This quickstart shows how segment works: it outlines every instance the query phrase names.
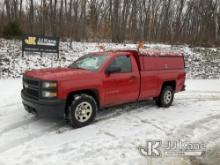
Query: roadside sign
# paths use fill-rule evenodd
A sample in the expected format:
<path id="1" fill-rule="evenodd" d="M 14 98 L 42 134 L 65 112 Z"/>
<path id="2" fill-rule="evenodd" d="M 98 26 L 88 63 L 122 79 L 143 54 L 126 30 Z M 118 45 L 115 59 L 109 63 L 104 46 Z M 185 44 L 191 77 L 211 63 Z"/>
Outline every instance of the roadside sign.
<path id="1" fill-rule="evenodd" d="M 38 36 L 35 35 L 26 35 L 22 37 L 22 56 L 25 51 L 32 52 L 50 53 L 57 53 L 57 57 L 59 58 L 59 38 L 57 37 Z"/>

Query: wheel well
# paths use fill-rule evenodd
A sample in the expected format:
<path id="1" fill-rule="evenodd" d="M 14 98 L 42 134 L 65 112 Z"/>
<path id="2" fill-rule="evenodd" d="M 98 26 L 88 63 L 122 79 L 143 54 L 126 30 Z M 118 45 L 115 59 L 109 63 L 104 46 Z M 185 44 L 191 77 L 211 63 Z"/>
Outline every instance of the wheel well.
<path id="1" fill-rule="evenodd" d="M 70 104 L 72 100 L 74 95 L 81 94 L 86 94 L 92 96 L 96 101 L 99 108 L 99 94 L 97 90 L 95 89 L 83 89 L 85 90 L 81 90 L 70 92 L 67 97 L 66 101 L 65 110 L 65 114 L 67 111 L 68 105 Z"/>
<path id="2" fill-rule="evenodd" d="M 174 90 L 175 92 L 176 88 L 176 81 L 168 81 L 164 82 L 161 89 L 162 89 L 166 86 L 171 86 Z"/>

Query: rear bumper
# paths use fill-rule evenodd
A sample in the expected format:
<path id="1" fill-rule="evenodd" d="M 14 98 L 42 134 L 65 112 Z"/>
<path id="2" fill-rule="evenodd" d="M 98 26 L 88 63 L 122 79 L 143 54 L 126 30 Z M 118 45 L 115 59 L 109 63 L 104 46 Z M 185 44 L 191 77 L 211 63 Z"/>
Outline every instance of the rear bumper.
<path id="1" fill-rule="evenodd" d="M 65 102 L 64 100 L 54 99 L 49 100 L 43 99 L 38 99 L 38 100 L 30 98 L 31 97 L 26 96 L 22 89 L 21 94 L 22 100 L 25 110 L 31 113 L 36 113 L 41 116 L 41 115 L 54 116 L 58 116 L 63 117 L 65 108 Z"/>

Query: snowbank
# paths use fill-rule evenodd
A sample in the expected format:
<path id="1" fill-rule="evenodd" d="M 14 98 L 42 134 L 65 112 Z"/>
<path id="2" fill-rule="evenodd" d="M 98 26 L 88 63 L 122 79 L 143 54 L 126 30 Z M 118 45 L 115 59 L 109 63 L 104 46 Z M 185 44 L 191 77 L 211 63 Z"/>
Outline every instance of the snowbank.
<path id="1" fill-rule="evenodd" d="M 93 43 L 73 42 L 71 47 L 69 42 L 60 42 L 60 59 L 56 59 L 56 54 L 45 54 L 41 57 L 39 53 L 25 53 L 25 55 L 22 59 L 21 54 L 21 42 L 17 40 L 6 40 L 0 39 L 0 79 L 9 78 L 16 78 L 20 77 L 25 70 L 41 68 L 49 67 L 66 66 L 70 64 L 79 57 L 86 53 L 91 52 L 98 51 L 98 43 Z M 220 49 L 198 48 L 191 48 L 186 45 L 176 45 L 152 44 L 146 44 L 144 49 L 150 49 L 172 51 L 180 51 L 184 53 L 186 62 L 187 77 L 190 78 L 203 79 L 207 79 L 220 78 Z M 123 44 L 105 43 L 106 49 L 112 49 L 123 48 L 121 49 L 130 48 L 136 48 L 137 44 Z"/>

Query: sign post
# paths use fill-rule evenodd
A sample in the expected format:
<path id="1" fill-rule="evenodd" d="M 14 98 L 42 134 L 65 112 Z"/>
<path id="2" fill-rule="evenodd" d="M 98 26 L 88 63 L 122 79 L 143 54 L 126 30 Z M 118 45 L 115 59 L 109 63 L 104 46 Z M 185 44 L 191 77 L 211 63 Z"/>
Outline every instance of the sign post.
<path id="1" fill-rule="evenodd" d="M 57 58 L 59 58 L 59 38 L 57 37 L 52 37 L 40 36 L 28 35 L 24 35 L 22 39 L 22 57 L 24 56 L 24 52 L 26 51 L 33 52 L 40 52 L 41 54 L 44 53 L 57 53 Z"/>

